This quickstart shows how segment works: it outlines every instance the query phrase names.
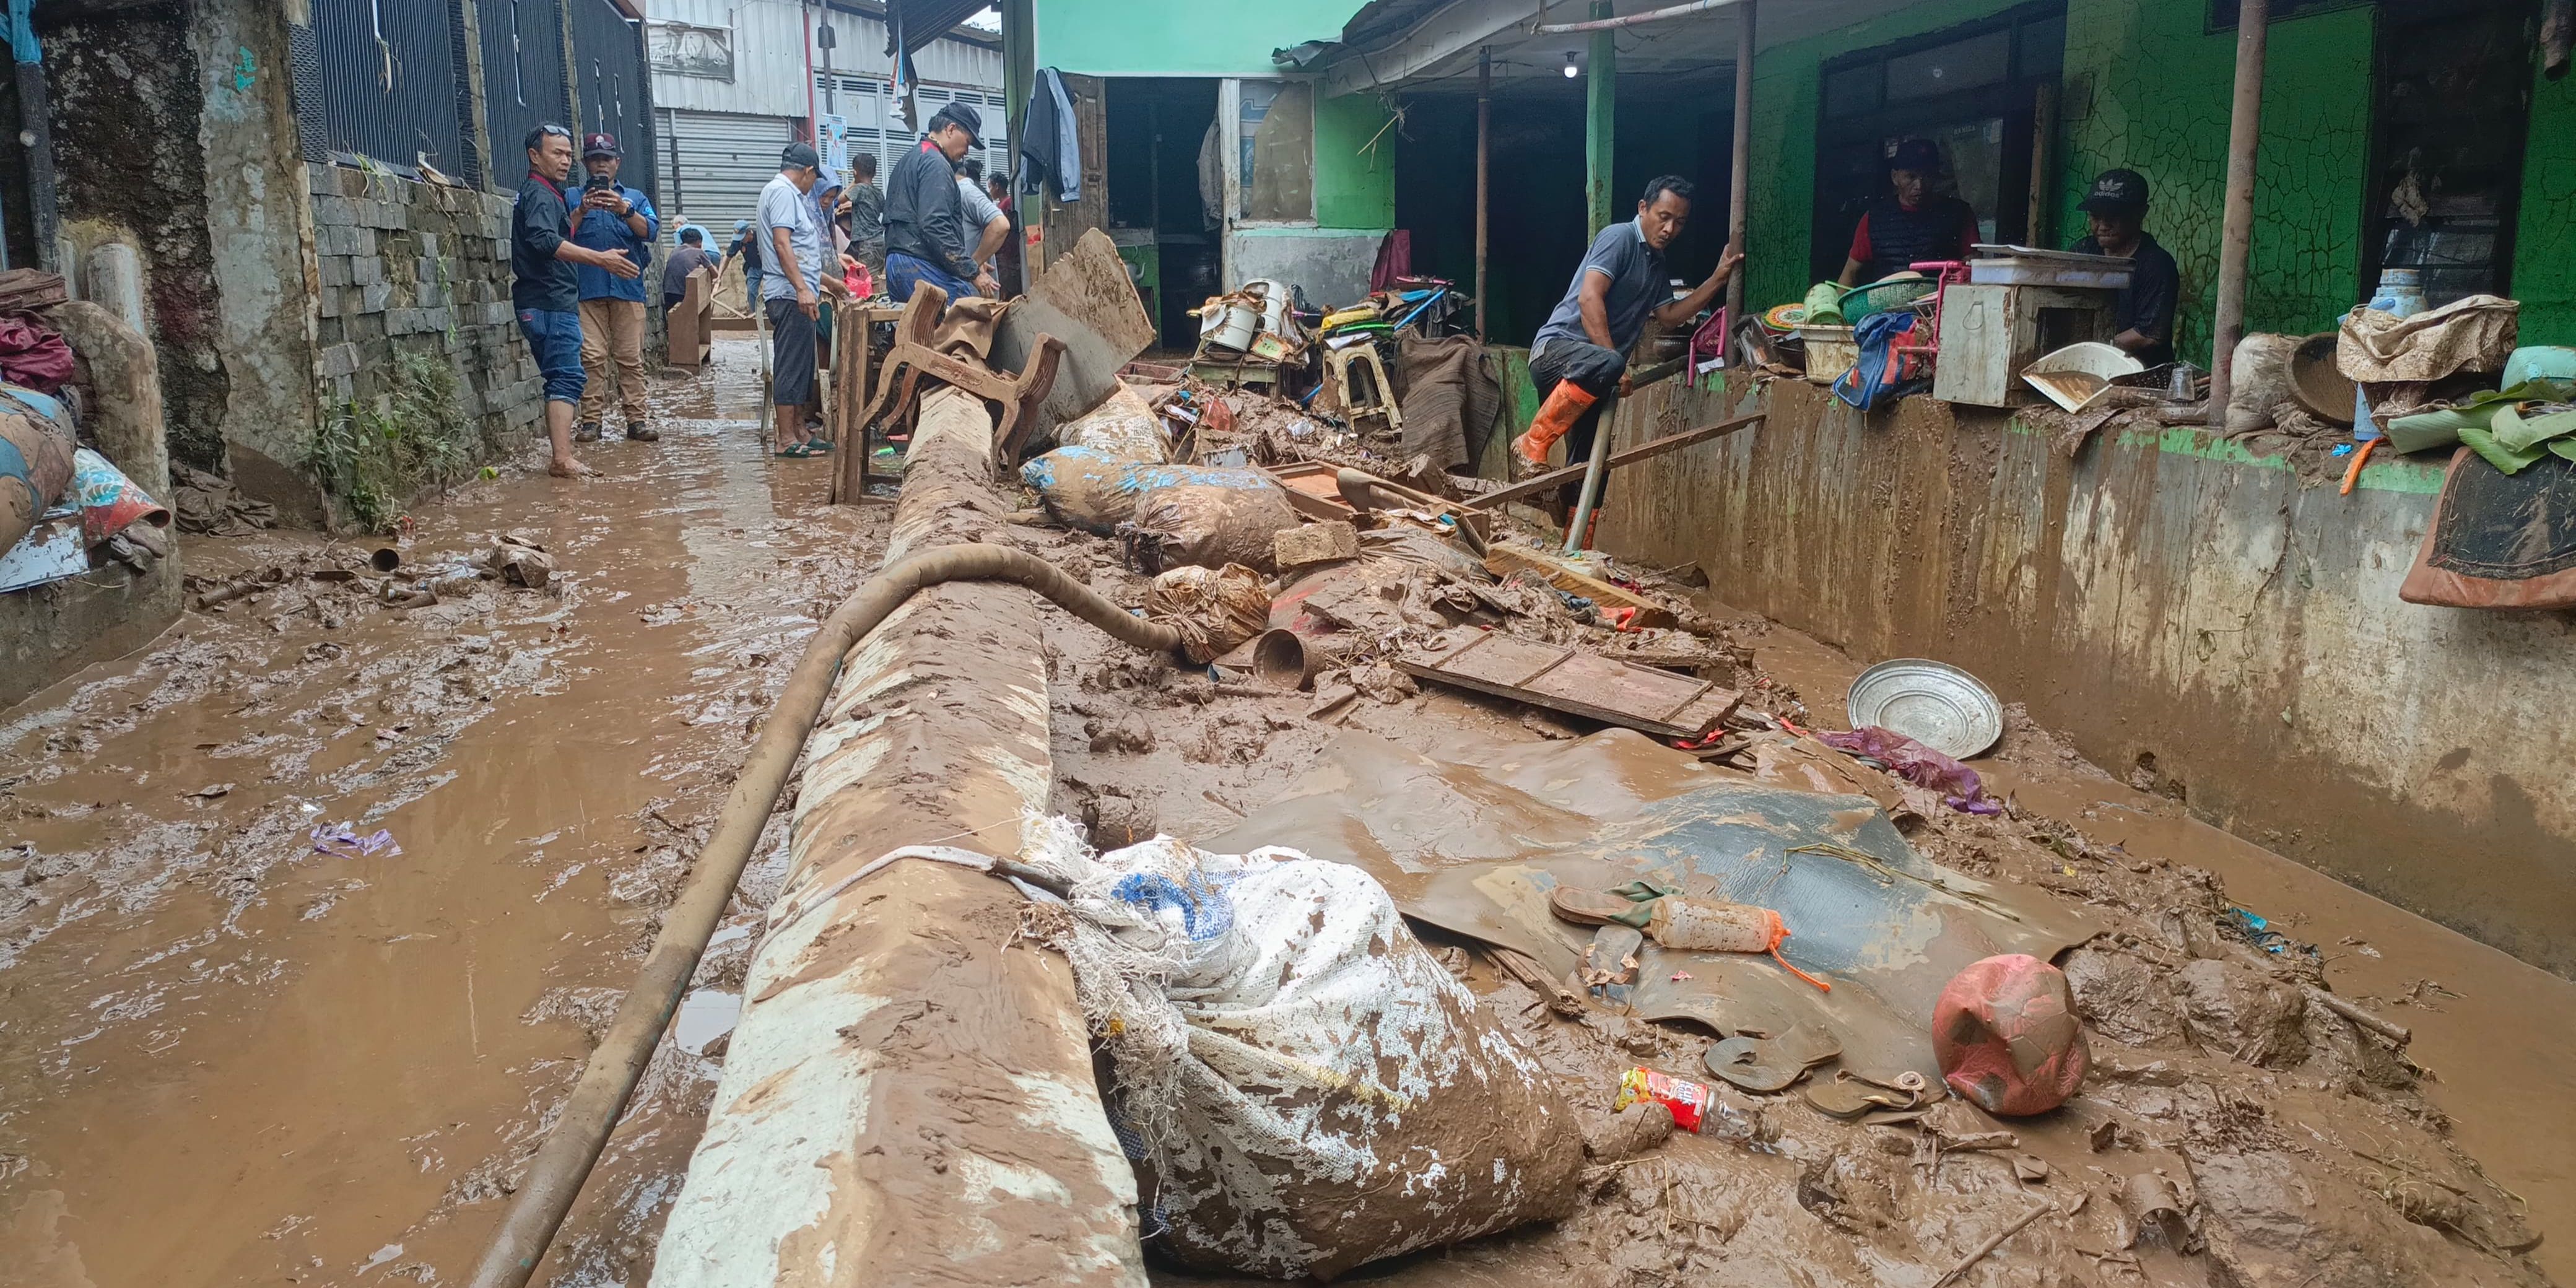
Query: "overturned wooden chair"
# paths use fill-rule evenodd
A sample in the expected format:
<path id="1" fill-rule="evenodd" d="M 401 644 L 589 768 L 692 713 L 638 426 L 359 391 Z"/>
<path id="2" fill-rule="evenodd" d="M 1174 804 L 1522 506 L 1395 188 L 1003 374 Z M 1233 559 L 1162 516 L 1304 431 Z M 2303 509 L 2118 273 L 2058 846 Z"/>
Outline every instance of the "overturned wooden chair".
<path id="1" fill-rule="evenodd" d="M 864 497 L 867 484 L 878 478 L 869 467 L 868 428 L 891 417 L 911 417 L 924 377 L 961 389 L 1001 407 L 995 421 L 994 456 L 1007 469 L 1035 423 L 1037 407 L 1052 388 L 1064 347 L 1054 336 L 1038 335 L 1024 369 L 1016 375 L 994 372 L 979 360 L 989 349 L 997 309 L 990 317 L 950 320 L 957 325 L 942 327 L 949 300 L 945 291 L 927 283 L 918 285 L 894 325 L 894 343 L 877 375 L 869 403 L 852 422 L 833 490 L 833 503 L 856 502 Z M 964 348 L 975 360 L 955 352 Z"/>

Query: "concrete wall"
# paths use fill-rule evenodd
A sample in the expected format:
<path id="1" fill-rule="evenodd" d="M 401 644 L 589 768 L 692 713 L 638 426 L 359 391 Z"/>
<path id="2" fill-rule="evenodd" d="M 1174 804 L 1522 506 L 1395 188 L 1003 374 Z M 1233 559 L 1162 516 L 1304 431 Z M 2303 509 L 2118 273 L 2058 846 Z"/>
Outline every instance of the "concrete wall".
<path id="1" fill-rule="evenodd" d="M 1925 655 L 1967 667 L 2115 774 L 2135 774 L 2203 818 L 2561 974 L 2576 974 L 2576 738 L 2564 718 L 2573 615 L 2482 612 L 2402 604 L 2395 593 L 2431 517 L 2439 471 L 2414 461 L 2374 464 L 2352 497 L 2195 429 L 2124 433 L 2069 460 L 2006 416 L 1914 398 L 1866 419 L 1800 382 L 1769 385 L 1771 419 L 1761 427 L 1621 472 L 1600 531 L 1607 549 L 1659 563 L 1699 562 L 1719 599 L 1817 634 L 1863 660 Z M 1725 396 L 1664 384 L 1622 407 L 1620 443 L 1721 417 Z"/>
<path id="2" fill-rule="evenodd" d="M 307 166 L 319 291 L 319 369 L 326 408 L 384 395 L 399 352 L 436 353 L 452 363 L 459 377 L 462 412 L 478 424 L 485 442 L 499 446 L 535 423 L 542 415 L 542 382 L 511 310 L 508 225 L 512 196 L 412 182 L 344 167 Z"/>

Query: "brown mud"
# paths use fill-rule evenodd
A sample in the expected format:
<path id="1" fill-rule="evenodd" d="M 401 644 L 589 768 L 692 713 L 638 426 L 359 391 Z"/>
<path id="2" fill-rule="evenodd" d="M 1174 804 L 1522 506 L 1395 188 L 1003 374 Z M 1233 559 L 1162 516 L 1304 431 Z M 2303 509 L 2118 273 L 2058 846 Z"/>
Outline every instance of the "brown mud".
<path id="1" fill-rule="evenodd" d="M 587 448 L 607 478 L 568 484 L 521 466 L 419 509 L 397 581 L 485 554 L 501 532 L 524 531 L 549 548 L 559 573 L 544 592 L 488 581 L 446 582 L 435 605 L 392 610 L 364 569 L 375 542 L 283 533 L 195 542 L 189 564 L 208 590 L 285 571 L 278 586 L 184 618 L 145 652 L 87 671 L 0 717 L 0 1283 L 35 1285 L 459 1282 L 617 996 L 806 635 L 877 558 L 886 507 L 824 508 L 827 462 L 772 462 L 754 420 L 758 366 L 748 342 L 720 340 L 712 372 L 655 383 L 664 442 Z M 556 1253 L 563 1283 L 632 1280 L 695 1139 L 748 941 L 725 931 Z M 315 826 L 389 832 L 402 853 L 317 853 Z"/>
<path id="2" fill-rule="evenodd" d="M 1927 858 L 2081 913 L 2105 932 L 2065 956 L 2095 1057 L 2093 1079 L 2068 1107 L 2036 1119 L 1996 1120 L 1953 1098 L 1916 1120 L 1870 1125 L 1825 1117 L 1793 1091 L 1772 1097 L 1720 1091 L 1741 1119 L 1731 1139 L 1678 1134 L 1656 1149 L 1594 1159 L 1581 1212 L 1566 1221 L 1355 1271 L 1350 1279 L 1411 1285 L 1928 1284 L 1996 1232 L 2048 1207 L 1958 1280 L 1967 1284 L 2538 1284 L 2570 1266 L 2569 1094 L 2576 988 L 2209 827 L 2085 764 L 2016 709 L 2005 744 L 1976 764 L 2015 808 L 1996 820 L 1936 810 L 1908 838 Z M 1275 696 L 1120 649 L 1049 613 L 1059 808 L 1102 829 L 1206 838 L 1235 830 L 1316 765 L 1337 727 L 1362 729 L 1442 760 L 1495 764 L 1513 743 L 1571 736 L 1592 727 L 1469 693 L 1387 690 L 1314 718 L 1309 695 Z M 1712 1083 L 1699 1063 L 1714 1034 L 1593 1008 L 1568 1021 L 1469 943 L 1427 932 L 1500 1017 L 1524 1034 L 1602 1135 L 1621 1072 L 1637 1064 Z M 1720 649 L 1750 651 L 1738 681 L 1755 705 L 1840 728 L 1842 691 L 1860 665 L 1800 634 L 1702 602 L 1723 625 Z M 1140 603 L 1144 586 L 1107 542 L 1053 533 L 1051 554 L 1123 604 Z M 2303 998 L 2318 983 L 2417 1032 L 2403 1053 Z M 2265 954 L 2236 927 L 2239 903 L 2320 953 Z M 1845 761 L 1834 780 L 1772 779 L 1784 785 L 1900 796 L 1877 772 Z M 1162 1268 L 1158 1283 L 1228 1282 Z M 1514 821 L 1477 818 L 1471 831 L 1513 833 Z M 2407 981 L 2439 975 L 2439 993 Z"/>

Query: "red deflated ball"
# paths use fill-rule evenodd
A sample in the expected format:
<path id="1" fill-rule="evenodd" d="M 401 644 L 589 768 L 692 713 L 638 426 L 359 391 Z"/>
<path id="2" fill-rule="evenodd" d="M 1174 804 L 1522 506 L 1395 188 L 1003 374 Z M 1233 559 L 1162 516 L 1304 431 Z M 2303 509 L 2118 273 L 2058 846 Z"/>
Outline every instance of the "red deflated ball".
<path id="1" fill-rule="evenodd" d="M 2064 974 L 2049 963 L 2027 955 L 2009 954 L 1985 958 L 1966 967 L 1946 985 L 1936 1005 L 1933 1021 L 1934 1052 L 1946 1083 L 1958 1094 L 1992 1114 L 2014 1116 L 2038 1114 L 2056 1108 L 2077 1091 L 2089 1066 L 2089 1055 Z"/>

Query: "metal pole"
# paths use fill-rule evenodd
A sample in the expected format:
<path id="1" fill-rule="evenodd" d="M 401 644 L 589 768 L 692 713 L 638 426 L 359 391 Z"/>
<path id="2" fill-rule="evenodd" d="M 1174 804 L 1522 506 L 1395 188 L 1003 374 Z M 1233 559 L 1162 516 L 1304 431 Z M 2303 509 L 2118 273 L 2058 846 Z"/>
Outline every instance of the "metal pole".
<path id="1" fill-rule="evenodd" d="M 1574 555 L 1585 549 L 1592 515 L 1607 473 L 1606 464 L 1618 403 L 1616 393 L 1603 399 L 1576 508 L 1569 522 L 1564 547 L 1565 554 Z"/>
<path id="2" fill-rule="evenodd" d="M 1750 150 L 1756 7 L 1754 0 L 1745 0 L 1739 12 L 1733 107 L 1728 249 L 1740 250 L 1744 247 L 1749 221 Z M 1726 309 L 1730 327 L 1743 319 L 1747 287 L 1741 267 L 1726 285 Z M 1696 380 L 1696 373 L 1686 373 L 1686 380 Z"/>
<path id="3" fill-rule="evenodd" d="M 2055 163 L 2054 144 L 2058 118 L 2058 86 L 2053 83 L 2044 83 L 2036 87 L 2034 98 L 2034 141 L 2029 186 L 2026 236 L 2031 246 L 2047 246 L 2054 240 L 2049 234 L 2052 169 Z"/>
<path id="4" fill-rule="evenodd" d="M 2242 0 L 2240 5 L 2220 262 L 2216 290 L 2209 423 L 2224 426 L 2231 388 L 2233 351 L 2244 331 L 2244 309 L 2253 216 L 2253 192 L 2260 127 L 2261 97 L 2270 0 Z"/>
<path id="5" fill-rule="evenodd" d="M 1688 3 L 1622 17 L 1611 17 L 1603 7 L 1596 6 L 1591 21 L 1539 25 L 1531 30 L 1536 34 L 1566 34 L 1621 29 L 1750 2 L 1750 0 L 1692 0 Z"/>
<path id="6" fill-rule="evenodd" d="M 1487 336 L 1488 260 L 1489 235 L 1490 47 L 1480 47 L 1476 127 L 1476 149 L 1474 330 L 1481 341 Z"/>
<path id="7" fill-rule="evenodd" d="M 1590 44 L 1590 64 L 1587 74 L 1587 110 L 1586 135 L 1588 236 L 1595 235 L 1613 221 L 1611 190 L 1614 159 L 1615 59 L 1614 33 L 1609 29 L 1594 31 Z M 1610 18 L 1612 10 L 1610 0 L 1593 0 L 1590 8 L 1595 19 Z"/>

